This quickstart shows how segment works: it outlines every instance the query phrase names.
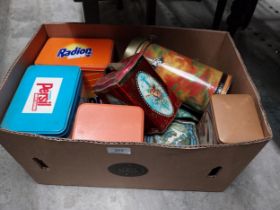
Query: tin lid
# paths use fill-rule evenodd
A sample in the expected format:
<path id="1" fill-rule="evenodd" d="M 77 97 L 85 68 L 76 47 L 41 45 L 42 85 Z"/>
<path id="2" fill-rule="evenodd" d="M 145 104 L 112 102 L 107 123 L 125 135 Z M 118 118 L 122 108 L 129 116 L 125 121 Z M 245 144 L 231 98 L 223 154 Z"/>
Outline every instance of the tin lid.
<path id="1" fill-rule="evenodd" d="M 94 140 L 98 141 L 121 142 L 143 142 L 144 134 L 144 113 L 143 109 L 137 106 L 117 105 L 106 104 L 102 104 L 84 103 L 79 106 L 75 119 L 72 134 L 72 138 L 75 139 Z"/>
<path id="2" fill-rule="evenodd" d="M 10 104 L 8 109 L 1 124 L 2 128 L 15 131 L 47 135 L 59 136 L 63 136 L 67 134 L 70 128 L 71 118 L 72 120 L 78 101 L 81 84 L 81 72 L 79 67 L 73 66 L 45 66 L 30 66 L 26 71 Z"/>
<path id="3" fill-rule="evenodd" d="M 263 139 L 264 135 L 259 117 L 257 111 L 255 103 L 252 97 L 248 94 L 229 94 L 227 95 L 213 95 L 211 98 L 211 109 L 213 112 L 213 121 L 217 131 L 218 137 L 218 142 L 228 144 L 246 142 Z"/>
<path id="4" fill-rule="evenodd" d="M 35 64 L 46 65 L 64 65 L 79 66 L 82 70 L 91 71 L 103 71 L 108 66 L 111 61 L 113 48 L 113 41 L 110 39 L 88 39 L 66 38 L 49 38 L 35 61 Z"/>
<path id="5" fill-rule="evenodd" d="M 137 53 L 138 53 L 143 49 L 147 47 L 150 43 L 147 39 L 142 37 L 138 37 L 138 38 L 133 39 L 129 44 L 126 49 L 123 56 L 123 59 L 127 58 L 136 54 Z"/>

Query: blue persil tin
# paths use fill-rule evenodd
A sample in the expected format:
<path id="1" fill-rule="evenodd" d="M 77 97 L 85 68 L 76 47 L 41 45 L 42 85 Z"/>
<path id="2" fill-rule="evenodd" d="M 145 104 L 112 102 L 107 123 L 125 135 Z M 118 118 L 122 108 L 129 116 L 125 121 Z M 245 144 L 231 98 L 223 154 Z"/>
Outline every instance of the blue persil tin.
<path id="1" fill-rule="evenodd" d="M 29 67 L 26 71 L 10 104 L 1 124 L 2 128 L 14 131 L 45 135 L 56 136 L 66 136 L 69 132 L 77 106 L 79 99 L 82 80 L 80 68 L 75 66 L 53 66 L 35 65 Z"/>

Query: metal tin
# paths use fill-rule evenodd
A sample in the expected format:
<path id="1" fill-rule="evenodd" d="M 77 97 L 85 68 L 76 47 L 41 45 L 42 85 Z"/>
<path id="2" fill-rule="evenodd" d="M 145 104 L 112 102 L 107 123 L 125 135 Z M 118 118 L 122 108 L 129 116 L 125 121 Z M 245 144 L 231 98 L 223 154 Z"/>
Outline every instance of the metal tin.
<path id="1" fill-rule="evenodd" d="M 103 72 L 106 67 L 108 66 L 111 61 L 113 49 L 113 40 L 109 39 L 95 39 L 73 38 L 49 38 L 35 61 L 35 64 L 46 65 L 64 65 L 79 66 L 82 71 L 99 71 Z"/>
<path id="2" fill-rule="evenodd" d="M 143 142 L 144 132 L 144 114 L 143 110 L 139 107 L 135 106 L 131 106 L 104 104 L 100 104 L 84 103 L 79 106 L 75 119 L 72 134 L 72 139 L 80 139 L 101 141 L 118 142 Z"/>
<path id="3" fill-rule="evenodd" d="M 95 93 L 106 103 L 119 104 L 124 104 L 138 106 L 142 107 L 145 113 L 145 132 L 150 134 L 155 133 L 163 133 L 173 120 L 181 103 L 172 92 L 166 86 L 158 75 L 156 74 L 151 66 L 144 58 L 141 54 L 137 54 L 129 58 L 126 59 L 120 62 L 124 64 L 118 71 L 114 71 L 108 74 L 99 80 L 97 82 L 94 88 Z"/>
<path id="4" fill-rule="evenodd" d="M 147 39 L 139 37 L 138 37 L 134 39 L 129 43 L 129 44 L 125 50 L 123 57 L 124 59 L 130 57 L 135 54 L 140 52 L 141 50 L 146 49 L 143 47 L 147 45 L 144 43 L 150 43 Z"/>
<path id="5" fill-rule="evenodd" d="M 264 138 L 264 135 L 258 114 L 256 108 L 254 100 L 251 95 L 247 94 L 231 94 L 229 95 L 216 95 L 211 97 L 211 100 L 209 105 L 198 125 L 198 133 L 199 137 L 204 144 L 212 144 L 216 143 L 229 144 L 233 144 L 254 141 Z"/>
<path id="6" fill-rule="evenodd" d="M 87 91 L 93 98 L 94 94 L 92 90 L 96 80 L 102 77 L 104 73 L 104 71 L 110 63 L 112 58 L 113 48 L 113 40 L 109 39 L 96 39 L 74 38 L 49 38 L 35 61 L 35 64 L 44 65 L 64 65 L 79 66 L 83 72 L 83 79 Z"/>
<path id="7" fill-rule="evenodd" d="M 81 90 L 82 79 L 80 68 L 75 66 L 53 66 L 36 65 L 28 67 L 18 87 L 1 124 L 1 128 L 2 128 L 14 131 L 38 134 L 54 136 L 66 136 L 69 132 L 71 123 L 78 103 Z"/>
<path id="8" fill-rule="evenodd" d="M 188 110 L 183 107 L 180 107 L 177 112 L 175 119 L 179 120 L 183 120 L 192 121 L 190 122 L 198 123 L 199 121 L 199 119 L 192 113 Z"/>
<path id="9" fill-rule="evenodd" d="M 175 120 L 162 135 L 157 135 L 159 134 L 153 135 L 147 135 L 145 136 L 145 140 L 146 142 L 151 144 L 152 143 L 160 144 L 177 146 L 181 146 L 198 145 L 199 141 L 197 136 L 196 127 L 195 123 L 186 121 L 179 120 Z"/>
<path id="10" fill-rule="evenodd" d="M 214 94 L 226 94 L 229 89 L 232 80 L 232 76 L 224 73 L 214 68 L 201 63 L 157 44 L 151 42 L 142 38 L 137 38 L 131 41 L 124 53 L 124 58 L 132 55 L 136 53 L 142 53 L 143 55 L 154 68 L 161 78 L 166 84 L 184 104 L 196 112 L 201 113 L 205 110 L 209 102 L 210 96 Z"/>
<path id="11" fill-rule="evenodd" d="M 94 94 L 93 88 L 95 84 L 98 80 L 104 76 L 104 72 L 90 72 L 86 71 L 88 72 L 83 72 L 83 78 L 85 89 L 87 93 L 88 96 L 91 97 L 95 97 L 95 92 Z"/>

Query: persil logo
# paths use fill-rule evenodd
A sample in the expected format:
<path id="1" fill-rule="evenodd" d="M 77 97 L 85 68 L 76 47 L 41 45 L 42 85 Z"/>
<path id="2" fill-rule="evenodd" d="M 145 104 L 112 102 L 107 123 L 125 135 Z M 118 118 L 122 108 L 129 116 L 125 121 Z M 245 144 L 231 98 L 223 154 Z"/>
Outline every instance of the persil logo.
<path id="1" fill-rule="evenodd" d="M 88 48 L 88 47 L 82 45 L 72 44 L 66 47 L 67 48 L 62 48 L 58 51 L 57 56 L 57 57 L 62 58 L 66 57 L 67 59 L 71 59 L 85 57 L 90 57 L 92 54 L 92 48 Z"/>
<path id="2" fill-rule="evenodd" d="M 59 93 L 63 78 L 53 78 L 37 77 L 34 82 L 30 92 L 28 98 L 22 111 L 22 113 L 40 113 L 44 114 L 49 113 L 53 113 L 57 98 Z"/>

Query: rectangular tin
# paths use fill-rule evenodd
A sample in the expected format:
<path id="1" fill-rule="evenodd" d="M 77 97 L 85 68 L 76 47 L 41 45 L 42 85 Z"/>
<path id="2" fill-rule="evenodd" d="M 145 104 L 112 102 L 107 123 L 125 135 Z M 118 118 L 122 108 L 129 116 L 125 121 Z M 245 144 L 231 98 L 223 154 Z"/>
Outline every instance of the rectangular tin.
<path id="1" fill-rule="evenodd" d="M 88 94 L 94 96 L 94 92 L 92 90 L 96 80 L 102 77 L 104 73 L 105 68 L 110 64 L 112 58 L 113 46 L 114 45 L 113 40 L 109 39 L 104 39 L 68 38 L 49 38 L 41 51 L 35 61 L 35 64 L 52 65 L 64 65 L 79 66 L 83 72 L 83 80 L 85 84 Z M 92 78 L 96 79 L 93 82 Z"/>
<path id="2" fill-rule="evenodd" d="M 116 105 L 104 104 L 100 104 L 84 103 L 79 106 L 76 115 L 72 133 L 72 139 L 80 139 L 101 141 L 118 142 L 143 142 L 144 134 L 144 111 L 140 107 L 134 106 Z"/>
<path id="3" fill-rule="evenodd" d="M 110 39 L 99 39 L 65 38 L 49 38 L 41 51 L 35 61 L 35 64 L 52 65 L 65 65 L 78 66 L 84 71 L 102 71 L 108 66 L 111 61 L 112 54 L 113 48 L 113 41 Z"/>
<path id="4" fill-rule="evenodd" d="M 81 86 L 81 72 L 79 67 L 71 66 L 51 66 L 36 65 L 28 67 L 12 100 L 1 124 L 1 128 L 3 128 L 15 131 L 54 136 L 65 136 L 69 132 L 72 119 L 78 102 Z"/>

